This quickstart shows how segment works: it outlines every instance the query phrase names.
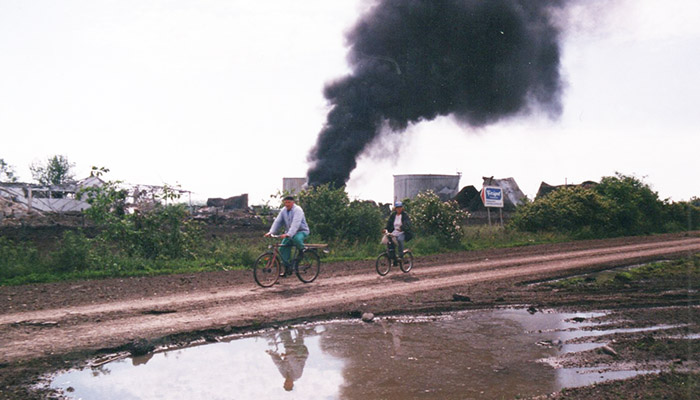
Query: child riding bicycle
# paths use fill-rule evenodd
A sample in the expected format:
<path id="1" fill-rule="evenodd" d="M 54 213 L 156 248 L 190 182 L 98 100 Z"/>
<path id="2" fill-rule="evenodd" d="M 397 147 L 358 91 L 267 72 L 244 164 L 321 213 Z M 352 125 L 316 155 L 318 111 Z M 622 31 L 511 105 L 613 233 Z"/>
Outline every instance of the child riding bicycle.
<path id="1" fill-rule="evenodd" d="M 410 218 L 407 213 L 403 209 L 403 204 L 401 201 L 397 201 L 394 205 L 394 210 L 388 218 L 384 231 L 385 234 L 390 232 L 394 239 L 398 249 L 396 256 L 400 258 L 403 256 L 404 244 L 405 241 L 410 241 L 413 237 Z M 395 266 L 399 261 L 394 261 Z"/>

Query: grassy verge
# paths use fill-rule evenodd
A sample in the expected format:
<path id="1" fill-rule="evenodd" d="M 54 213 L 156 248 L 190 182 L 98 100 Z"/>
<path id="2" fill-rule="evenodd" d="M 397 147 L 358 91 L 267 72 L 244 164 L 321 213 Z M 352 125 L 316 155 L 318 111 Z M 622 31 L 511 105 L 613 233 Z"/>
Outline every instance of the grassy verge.
<path id="1" fill-rule="evenodd" d="M 549 397 L 551 399 L 566 399 L 570 400 L 599 399 L 616 400 L 639 399 L 672 399 L 685 400 L 698 399 L 697 394 L 700 387 L 700 374 L 692 373 L 664 372 L 666 373 L 645 375 L 622 381 L 613 381 L 579 388 L 565 389 L 561 392 Z"/>
<path id="2" fill-rule="evenodd" d="M 183 258 L 147 258 L 130 255 L 128 249 L 121 248 L 114 243 L 106 243 L 96 238 L 90 238 L 77 231 L 65 233 L 53 246 L 39 246 L 31 241 L 15 241 L 0 237 L 0 285 L 7 285 L 115 277 L 138 276 L 252 268 L 258 255 L 278 240 L 264 239 L 260 236 L 241 238 L 233 236 L 220 236 L 203 241 L 196 251 Z M 407 244 L 417 256 L 500 247 L 511 247 L 564 241 L 569 238 L 561 235 L 526 233 L 508 230 L 500 227 L 477 226 L 466 228 L 464 238 L 459 243 L 445 243 L 434 237 L 418 237 Z M 362 242 L 350 242 L 340 241 L 329 243 L 330 253 L 322 255 L 324 262 L 367 260 L 374 259 L 383 249 L 378 237 L 376 241 Z M 321 243 L 320 238 L 313 236 L 307 239 L 307 243 Z"/>
<path id="3" fill-rule="evenodd" d="M 621 269 L 609 271 L 594 275 L 589 275 L 585 277 L 574 277 L 550 283 L 549 285 L 556 288 L 582 291 L 613 290 L 625 288 L 629 288 L 642 290 L 646 284 L 653 280 L 657 282 L 663 282 L 668 289 L 683 288 L 678 286 L 684 282 L 700 282 L 700 256 L 696 255 L 690 258 L 681 260 L 657 262 Z"/>

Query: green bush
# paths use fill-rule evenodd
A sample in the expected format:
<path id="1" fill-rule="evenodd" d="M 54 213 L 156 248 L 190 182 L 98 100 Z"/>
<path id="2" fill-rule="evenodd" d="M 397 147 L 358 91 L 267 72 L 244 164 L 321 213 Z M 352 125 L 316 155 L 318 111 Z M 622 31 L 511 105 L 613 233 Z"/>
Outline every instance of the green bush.
<path id="1" fill-rule="evenodd" d="M 361 201 L 355 200 L 350 203 L 346 211 L 347 215 L 347 219 L 345 227 L 345 236 L 348 240 L 361 241 L 370 241 L 376 239 L 381 236 L 381 231 L 384 224 L 380 208 L 374 202 Z"/>
<path id="2" fill-rule="evenodd" d="M 306 219 L 312 233 L 316 233 L 324 240 L 329 241 L 341 238 L 344 234 L 343 227 L 346 223 L 345 218 L 346 210 L 349 205 L 349 200 L 348 195 L 343 188 L 339 189 L 332 189 L 329 184 L 315 187 L 311 187 L 299 193 L 297 201 L 304 211 Z"/>
<path id="3" fill-rule="evenodd" d="M 83 234 L 70 231 L 66 231 L 63 235 L 60 246 L 51 255 L 51 265 L 52 269 L 61 272 L 81 271 L 89 269 L 91 265 L 91 243 Z"/>
<path id="4" fill-rule="evenodd" d="M 464 235 L 462 225 L 467 217 L 467 213 L 460 209 L 457 203 L 453 201 L 443 202 L 432 190 L 419 193 L 414 199 L 406 203 L 406 209 L 411 218 L 416 235 L 435 236 L 441 241 L 447 244 L 458 244 Z"/>
<path id="5" fill-rule="evenodd" d="M 92 206 L 85 211 L 86 216 L 101 229 L 100 239 L 104 242 L 113 244 L 116 250 L 124 252 L 130 256 L 143 257 L 149 259 L 175 259 L 180 258 L 193 259 L 202 244 L 201 231 L 197 223 L 188 219 L 188 212 L 184 204 L 175 204 L 163 205 L 157 202 L 151 210 L 137 211 L 131 214 L 125 212 L 126 191 L 119 188 L 119 182 L 110 181 L 99 187 L 86 188 L 79 193 L 79 197 L 84 198 Z M 174 200 L 179 196 L 167 186 L 163 189 L 162 200 Z"/>
<path id="6" fill-rule="evenodd" d="M 161 206 L 163 205 L 158 205 L 152 210 L 142 213 L 134 213 L 126 219 L 128 227 L 127 241 L 130 249 L 140 256 L 152 259 L 160 258 L 164 259 L 189 258 L 194 258 L 197 250 L 201 243 L 201 231 L 197 223 L 188 219 L 188 212 L 183 204 Z"/>
<path id="7" fill-rule="evenodd" d="M 518 207 L 510 223 L 512 227 L 522 231 L 534 232 L 543 231 L 566 233 L 578 237 L 605 237 L 646 234 L 681 230 L 689 228 L 696 229 L 700 226 L 700 209 L 688 203 L 669 203 L 659 200 L 657 193 L 639 179 L 619 174 L 613 177 L 604 177 L 599 184 L 592 187 L 570 187 L 558 189 L 532 202 L 528 202 Z"/>
<path id="8" fill-rule="evenodd" d="M 45 263 L 41 258 L 39 253 L 35 247 L 24 243 L 19 244 L 0 235 L 0 280 L 5 281 L 16 277 L 30 274 L 34 272 L 43 271 L 45 268 Z"/>
<path id="9" fill-rule="evenodd" d="M 383 223 L 380 208 L 374 203 L 355 200 L 351 202 L 344 188 L 334 189 L 327 184 L 303 190 L 298 196 L 298 203 L 304 210 L 307 221 L 313 234 L 317 235 L 324 241 L 333 241 L 362 242 L 375 240 L 380 234 Z"/>
<path id="10" fill-rule="evenodd" d="M 700 206 L 694 204 L 692 200 L 689 202 L 681 202 L 665 203 L 663 209 L 664 230 L 668 232 L 675 232 L 687 230 L 696 230 L 700 229 Z"/>
<path id="11" fill-rule="evenodd" d="M 589 188 L 577 187 L 560 188 L 533 202 L 527 202 L 518 207 L 510 222 L 511 226 L 522 231 L 532 232 L 545 231 L 568 233 L 577 233 L 581 236 L 594 236 L 598 235 L 607 236 L 613 226 L 610 221 L 612 205 L 606 198 Z"/>
<path id="12" fill-rule="evenodd" d="M 658 197 L 657 193 L 652 191 L 650 187 L 637 178 L 617 173 L 615 177 L 605 177 L 592 189 L 610 202 L 610 221 L 615 235 L 627 235 L 648 234 L 662 231 L 663 223 L 662 212 L 664 204 Z"/>

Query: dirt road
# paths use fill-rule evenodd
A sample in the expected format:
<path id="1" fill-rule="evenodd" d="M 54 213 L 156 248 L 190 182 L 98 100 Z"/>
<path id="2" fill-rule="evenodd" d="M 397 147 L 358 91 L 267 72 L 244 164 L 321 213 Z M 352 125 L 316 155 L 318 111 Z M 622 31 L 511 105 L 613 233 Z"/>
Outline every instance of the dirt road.
<path id="1" fill-rule="evenodd" d="M 266 289 L 255 286 L 250 270 L 143 278 L 115 279 L 0 288 L 0 364 L 7 366 L 17 362 L 81 351 L 88 353 L 100 349 L 114 349 L 142 339 L 159 343 L 210 333 L 224 333 L 260 327 L 284 321 L 354 315 L 364 312 L 385 313 L 486 306 L 517 301 L 508 290 L 522 283 L 571 275 L 594 270 L 655 260 L 680 257 L 700 252 L 700 236 L 694 234 L 593 241 L 452 254 L 418 259 L 413 270 L 406 275 L 394 268 L 386 278 L 378 276 L 371 262 L 322 264 L 322 273 L 315 283 L 304 284 L 294 277 L 285 279 L 273 288 Z M 457 303 L 452 301 L 455 293 L 467 294 L 472 301 Z"/>

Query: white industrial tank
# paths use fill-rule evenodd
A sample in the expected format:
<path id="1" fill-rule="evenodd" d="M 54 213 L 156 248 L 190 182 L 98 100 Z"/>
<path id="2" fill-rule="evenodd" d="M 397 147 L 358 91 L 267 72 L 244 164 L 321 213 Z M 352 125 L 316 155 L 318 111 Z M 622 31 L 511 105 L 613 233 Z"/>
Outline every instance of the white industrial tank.
<path id="1" fill-rule="evenodd" d="M 455 197 L 459 191 L 459 183 L 461 174 L 453 175 L 417 174 L 409 175 L 394 175 L 394 201 L 399 201 L 416 197 L 419 193 L 430 190 L 434 192 L 439 196 L 441 200 L 446 201 Z"/>

